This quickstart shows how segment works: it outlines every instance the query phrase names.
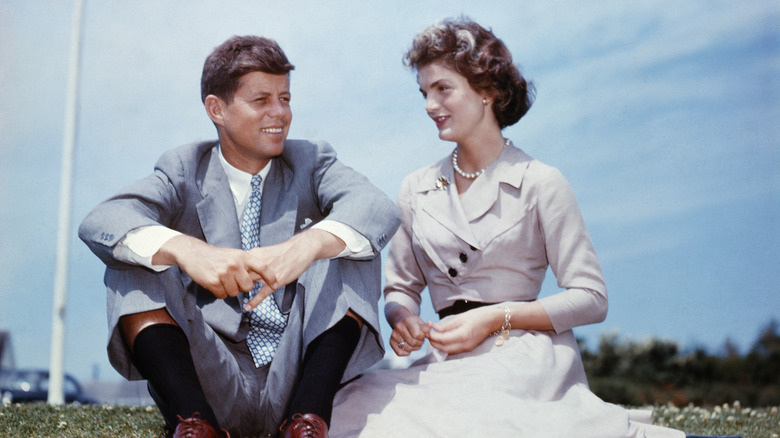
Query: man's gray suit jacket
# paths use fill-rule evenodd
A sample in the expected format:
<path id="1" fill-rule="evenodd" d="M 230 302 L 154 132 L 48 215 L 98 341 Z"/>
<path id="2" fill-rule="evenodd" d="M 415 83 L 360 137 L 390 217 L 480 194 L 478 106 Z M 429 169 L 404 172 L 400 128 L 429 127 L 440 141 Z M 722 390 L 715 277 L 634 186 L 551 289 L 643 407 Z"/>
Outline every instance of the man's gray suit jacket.
<path id="1" fill-rule="evenodd" d="M 382 357 L 384 351 L 379 330 L 377 307 L 380 292 L 381 262 L 379 254 L 399 225 L 397 209 L 392 201 L 363 176 L 337 160 L 335 152 L 327 143 L 288 139 L 282 155 L 274 159 L 263 190 L 260 224 L 260 245 L 265 246 L 279 243 L 325 218 L 349 225 L 368 239 L 374 251 L 374 256 L 366 260 L 335 259 L 316 262 L 297 282 L 275 291 L 274 296 L 283 313 L 289 313 L 298 293 L 305 293 L 306 313 L 299 315 L 300 327 L 289 327 L 285 330 L 301 330 L 300 346 L 283 350 L 299 357 L 274 357 L 289 362 L 278 380 L 290 380 L 308 344 L 317 336 L 337 322 L 351 309 L 366 321 L 360 341 L 344 375 L 344 381 L 355 377 Z M 157 162 L 153 174 L 132 184 L 99 205 L 85 218 L 79 229 L 79 236 L 107 266 L 105 281 L 108 291 L 109 357 L 112 365 L 129 380 L 141 378 L 129 358 L 129 352 L 118 333 L 117 324 L 120 316 L 164 307 L 172 289 L 183 296 L 182 307 L 194 302 L 200 309 L 204 320 L 220 336 L 236 342 L 244 340 L 248 327 L 238 298 L 217 299 L 174 266 L 161 273 L 117 261 L 113 256 L 113 247 L 130 231 L 147 225 L 162 225 L 221 247 L 241 248 L 240 227 L 228 181 L 215 147 L 217 141 L 190 144 L 168 151 Z"/>

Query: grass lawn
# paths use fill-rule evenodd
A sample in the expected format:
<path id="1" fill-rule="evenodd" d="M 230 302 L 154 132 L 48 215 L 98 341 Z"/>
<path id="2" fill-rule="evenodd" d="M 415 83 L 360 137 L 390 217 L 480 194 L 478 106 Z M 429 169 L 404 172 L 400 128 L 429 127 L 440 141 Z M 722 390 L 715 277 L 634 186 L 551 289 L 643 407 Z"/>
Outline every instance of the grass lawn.
<path id="1" fill-rule="evenodd" d="M 69 406 L 55 407 L 44 404 L 10 404 L 0 406 L 0 437 L 6 438 L 27 437 L 142 437 L 157 438 L 166 436 L 163 421 L 156 407 L 136 407 L 103 405 L 87 406 Z M 732 405 L 703 408 L 692 406 L 681 408 L 670 406 L 653 406 L 655 424 L 683 430 L 689 434 L 712 435 L 740 435 L 744 438 L 780 438 L 780 415 L 777 407 L 759 408 L 742 407 L 736 402 Z"/>

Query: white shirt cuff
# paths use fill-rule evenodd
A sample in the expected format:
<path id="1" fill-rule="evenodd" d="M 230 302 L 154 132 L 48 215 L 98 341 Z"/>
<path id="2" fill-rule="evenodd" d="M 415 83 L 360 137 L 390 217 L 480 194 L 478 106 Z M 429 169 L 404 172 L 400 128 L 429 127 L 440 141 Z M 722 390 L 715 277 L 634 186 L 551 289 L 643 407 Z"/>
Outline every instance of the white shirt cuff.
<path id="1" fill-rule="evenodd" d="M 326 219 L 311 227 L 329 232 L 344 241 L 346 245 L 344 249 L 337 257 L 363 258 L 372 256 L 374 253 L 370 243 L 367 238 L 353 228 L 340 222 Z"/>
<path id="2" fill-rule="evenodd" d="M 170 265 L 152 265 L 152 259 L 155 253 L 171 238 L 181 234 L 180 232 L 158 225 L 142 227 L 131 231 L 122 239 L 118 242 L 113 251 L 113 255 L 117 260 L 146 267 L 158 272 L 166 270 Z"/>

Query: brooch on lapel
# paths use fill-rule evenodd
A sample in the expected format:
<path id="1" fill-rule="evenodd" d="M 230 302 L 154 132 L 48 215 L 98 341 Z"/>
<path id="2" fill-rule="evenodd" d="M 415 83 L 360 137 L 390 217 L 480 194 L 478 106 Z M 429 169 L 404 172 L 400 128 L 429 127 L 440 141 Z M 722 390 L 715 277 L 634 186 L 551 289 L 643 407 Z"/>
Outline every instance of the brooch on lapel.
<path id="1" fill-rule="evenodd" d="M 437 180 L 435 184 L 436 189 L 438 190 L 442 190 L 447 188 L 447 187 L 450 183 L 446 177 L 444 176 L 440 176 Z"/>

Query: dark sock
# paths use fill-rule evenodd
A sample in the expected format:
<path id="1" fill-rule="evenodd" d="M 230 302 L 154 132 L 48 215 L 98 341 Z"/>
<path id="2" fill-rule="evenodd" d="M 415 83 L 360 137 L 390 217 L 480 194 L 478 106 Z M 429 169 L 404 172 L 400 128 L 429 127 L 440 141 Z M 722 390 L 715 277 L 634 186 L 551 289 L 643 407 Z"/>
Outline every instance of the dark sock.
<path id="1" fill-rule="evenodd" d="M 302 376 L 299 382 L 290 407 L 291 415 L 297 413 L 303 414 L 312 413 L 321 417 L 326 423 L 330 424 L 333 405 L 333 399 L 338 389 L 348 362 L 359 340 L 361 331 L 359 324 L 351 317 L 345 316 L 340 322 L 319 336 L 309 345 L 303 361 Z"/>
<path id="2" fill-rule="evenodd" d="M 206 399 L 196 373 L 187 338 L 179 326 L 167 324 L 156 324 L 143 329 L 136 337 L 133 346 L 132 360 L 143 377 L 148 380 L 152 394 L 169 428 L 174 429 L 178 423 L 177 414 L 184 419 L 191 417 L 197 412 L 216 429 L 219 430 L 219 423 Z"/>

